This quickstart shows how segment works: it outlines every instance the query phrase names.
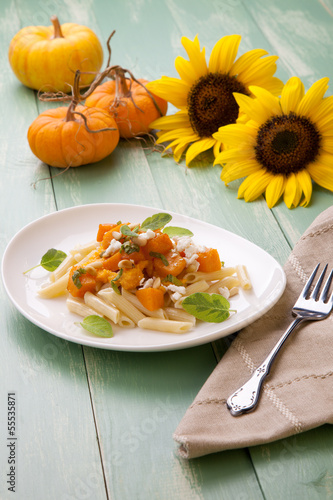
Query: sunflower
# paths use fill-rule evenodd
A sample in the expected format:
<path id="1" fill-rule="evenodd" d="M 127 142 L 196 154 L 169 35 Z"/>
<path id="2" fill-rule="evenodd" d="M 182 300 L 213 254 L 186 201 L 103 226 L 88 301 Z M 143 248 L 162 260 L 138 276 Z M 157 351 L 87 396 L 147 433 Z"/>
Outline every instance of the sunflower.
<path id="1" fill-rule="evenodd" d="M 164 76 L 160 79 L 149 83 L 147 87 L 151 92 L 173 104 L 179 111 L 174 114 L 155 120 L 149 127 L 159 130 L 157 143 L 171 142 L 165 149 L 171 148 L 177 163 L 186 149 L 186 166 L 202 152 L 212 148 L 216 157 L 222 146 L 221 141 L 213 137 L 214 133 L 218 131 L 219 127 L 236 122 L 239 115 L 239 107 L 232 93 L 236 92 L 248 96 L 252 95 L 249 89 L 251 85 L 262 87 L 276 95 L 280 94 L 283 84 L 279 79 L 273 76 L 276 70 L 277 55 L 264 57 L 268 53 L 261 49 L 255 49 L 245 53 L 236 60 L 237 53 L 241 38 L 240 34 L 222 37 L 215 45 L 211 53 L 207 66 L 204 47 L 201 51 L 198 36 L 192 41 L 185 37 L 181 39 L 182 44 L 188 55 L 189 61 L 179 56 L 175 59 L 175 67 L 181 79 Z"/>
<path id="2" fill-rule="evenodd" d="M 307 206 L 311 199 L 312 191 L 312 181 L 333 192 L 333 96 L 323 98 L 328 86 L 329 78 L 323 78 L 312 85 L 305 95 L 304 86 L 299 77 L 292 77 L 283 88 L 281 98 L 276 97 L 266 90 L 258 87 L 249 87 L 256 100 L 240 94 L 235 94 L 235 98 L 240 108 L 249 118 L 246 124 L 238 123 L 221 127 L 214 137 L 225 144 L 226 149 L 217 156 L 214 164 L 224 165 L 220 178 L 226 183 L 245 177 L 238 190 L 238 198 L 243 198 L 247 201 L 253 201 L 264 193 L 268 207 L 272 208 L 282 196 L 287 207 Z"/>

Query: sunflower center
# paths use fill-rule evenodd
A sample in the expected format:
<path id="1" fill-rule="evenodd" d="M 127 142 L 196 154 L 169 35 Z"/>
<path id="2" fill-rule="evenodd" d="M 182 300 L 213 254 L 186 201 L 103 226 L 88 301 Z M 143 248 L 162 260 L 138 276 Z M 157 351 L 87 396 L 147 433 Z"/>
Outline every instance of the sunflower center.
<path id="1" fill-rule="evenodd" d="M 310 163 L 314 161 L 319 153 L 321 137 L 316 127 L 308 118 L 295 115 L 293 112 L 288 115 L 276 116 L 266 122 L 259 128 L 257 136 L 257 143 L 255 147 L 256 159 L 262 165 L 269 171 L 274 174 L 280 174 L 287 175 L 301 171 Z"/>
<path id="2" fill-rule="evenodd" d="M 244 85 L 238 81 L 236 77 L 232 77 L 227 74 L 217 73 L 210 73 L 199 78 L 193 85 L 188 94 L 187 100 L 188 108 L 188 114 L 190 121 L 192 127 L 200 137 L 209 137 L 214 133 L 218 131 L 219 127 L 233 123 L 235 123 L 239 112 L 239 107 L 233 95 L 233 92 L 249 95 Z"/>

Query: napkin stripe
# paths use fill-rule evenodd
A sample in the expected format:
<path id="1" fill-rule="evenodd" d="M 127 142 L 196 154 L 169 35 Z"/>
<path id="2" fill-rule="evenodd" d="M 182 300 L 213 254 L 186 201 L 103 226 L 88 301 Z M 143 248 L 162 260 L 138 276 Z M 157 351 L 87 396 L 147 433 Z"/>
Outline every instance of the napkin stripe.
<path id="1" fill-rule="evenodd" d="M 300 262 L 296 256 L 292 253 L 289 257 L 289 259 L 288 259 L 295 271 L 297 275 L 304 284 L 308 279 L 308 277 L 301 265 Z"/>
<path id="2" fill-rule="evenodd" d="M 274 392 L 266 382 L 263 388 L 265 393 L 269 399 L 285 418 L 291 422 L 293 426 L 296 434 L 302 432 L 302 424 L 298 419 L 287 407 Z M 256 366 L 248 353 L 245 348 L 241 340 L 238 337 L 233 341 L 232 346 L 236 348 L 246 365 L 249 369 L 252 374 L 256 367 Z"/>

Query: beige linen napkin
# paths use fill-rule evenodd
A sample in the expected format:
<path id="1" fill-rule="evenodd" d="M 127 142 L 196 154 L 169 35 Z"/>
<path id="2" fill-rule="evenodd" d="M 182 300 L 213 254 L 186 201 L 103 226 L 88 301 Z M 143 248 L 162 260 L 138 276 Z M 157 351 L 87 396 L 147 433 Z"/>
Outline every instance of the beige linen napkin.
<path id="1" fill-rule="evenodd" d="M 333 423 L 333 314 L 321 321 L 305 322 L 291 334 L 272 366 L 270 374 L 264 383 L 262 392 L 257 408 L 252 412 L 235 417 L 231 415 L 226 405 L 227 398 L 245 382 L 257 366 L 261 363 L 292 320 L 291 310 L 306 281 L 317 263 L 328 264 L 330 270 L 333 266 L 333 205 L 317 217 L 295 246 L 284 268 L 287 278 L 286 290 L 277 304 L 261 318 L 241 331 L 202 388 L 184 416 L 174 434 L 174 439 L 180 444 L 179 453 L 183 458 L 192 458 L 224 450 L 267 443 L 311 429 L 326 423 Z"/>

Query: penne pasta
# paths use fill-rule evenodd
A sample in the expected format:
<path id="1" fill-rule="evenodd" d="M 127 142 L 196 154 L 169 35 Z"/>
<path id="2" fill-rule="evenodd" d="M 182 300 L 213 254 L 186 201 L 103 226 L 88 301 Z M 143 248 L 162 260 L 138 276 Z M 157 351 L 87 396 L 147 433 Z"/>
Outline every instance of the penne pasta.
<path id="1" fill-rule="evenodd" d="M 185 310 L 181 309 L 177 309 L 172 307 L 168 307 L 164 309 L 167 316 L 167 319 L 172 320 L 187 322 L 191 322 L 194 326 L 196 322 L 196 318 L 192 315 L 188 313 Z"/>
<path id="2" fill-rule="evenodd" d="M 219 293 L 219 288 L 228 288 L 229 290 L 234 287 L 238 287 L 240 284 L 238 277 L 234 276 L 229 276 L 227 277 L 222 279 L 217 282 L 212 284 L 208 289 L 207 292 L 210 293 Z"/>
<path id="3" fill-rule="evenodd" d="M 125 328 L 132 328 L 136 327 L 136 325 L 134 321 L 132 320 L 127 316 L 122 313 L 120 313 L 120 317 L 118 322 L 118 326 Z"/>
<path id="4" fill-rule="evenodd" d="M 83 299 L 74 298 L 70 296 L 66 299 L 66 304 L 69 311 L 73 313 L 77 314 L 83 317 L 86 317 L 90 315 L 100 315 L 96 310 L 86 305 Z"/>
<path id="5" fill-rule="evenodd" d="M 116 307 L 127 316 L 136 324 L 142 319 L 146 316 L 140 311 L 130 302 L 121 295 L 119 295 L 111 289 L 105 289 L 98 292 L 98 296 L 102 298 L 108 302 Z"/>
<path id="6" fill-rule="evenodd" d="M 55 271 L 51 272 L 49 278 L 51 282 L 53 282 L 57 280 L 67 272 L 77 262 L 72 254 L 69 254 L 64 260 L 58 267 Z"/>
<path id="7" fill-rule="evenodd" d="M 220 270 L 209 273 L 200 272 L 200 271 L 196 272 L 188 273 L 184 275 L 184 279 L 186 283 L 194 283 L 201 280 L 211 281 L 220 280 L 228 276 L 229 276 L 233 275 L 236 271 L 235 267 L 224 267 L 220 269 Z"/>
<path id="8" fill-rule="evenodd" d="M 242 288 L 247 290 L 252 288 L 252 285 L 245 265 L 237 265 L 236 268 L 236 273 L 240 283 L 240 285 Z"/>
<path id="9" fill-rule="evenodd" d="M 138 327 L 145 329 L 157 330 L 158 331 L 179 334 L 184 333 L 190 330 L 193 326 L 193 322 L 177 321 L 148 317 L 141 319 L 138 323 Z"/>
<path id="10" fill-rule="evenodd" d="M 96 251 L 99 245 L 97 241 L 92 241 L 85 244 L 76 246 L 69 252 L 73 255 L 78 254 L 80 254 L 82 258 L 86 256 L 93 251 Z"/>
<path id="11" fill-rule="evenodd" d="M 120 316 L 120 310 L 115 307 L 110 305 L 104 300 L 100 297 L 95 295 L 90 292 L 86 292 L 84 296 L 84 300 L 85 304 L 112 321 L 116 324 L 119 322 Z"/>
<path id="12" fill-rule="evenodd" d="M 68 270 L 64 275 L 54 282 L 45 286 L 40 288 L 37 293 L 42 298 L 54 298 L 58 296 L 66 293 L 69 274 Z"/>
<path id="13" fill-rule="evenodd" d="M 186 287 L 185 296 L 195 293 L 208 291 L 207 290 L 209 289 L 209 284 L 204 280 L 200 280 L 193 283 Z"/>
<path id="14" fill-rule="evenodd" d="M 140 311 L 147 316 L 149 316 L 163 319 L 167 319 L 167 315 L 164 309 L 160 308 L 156 310 L 152 311 L 150 311 L 145 307 L 144 307 L 136 296 L 132 293 L 131 293 L 124 289 L 122 289 L 122 296 L 128 300 L 130 302 Z"/>

